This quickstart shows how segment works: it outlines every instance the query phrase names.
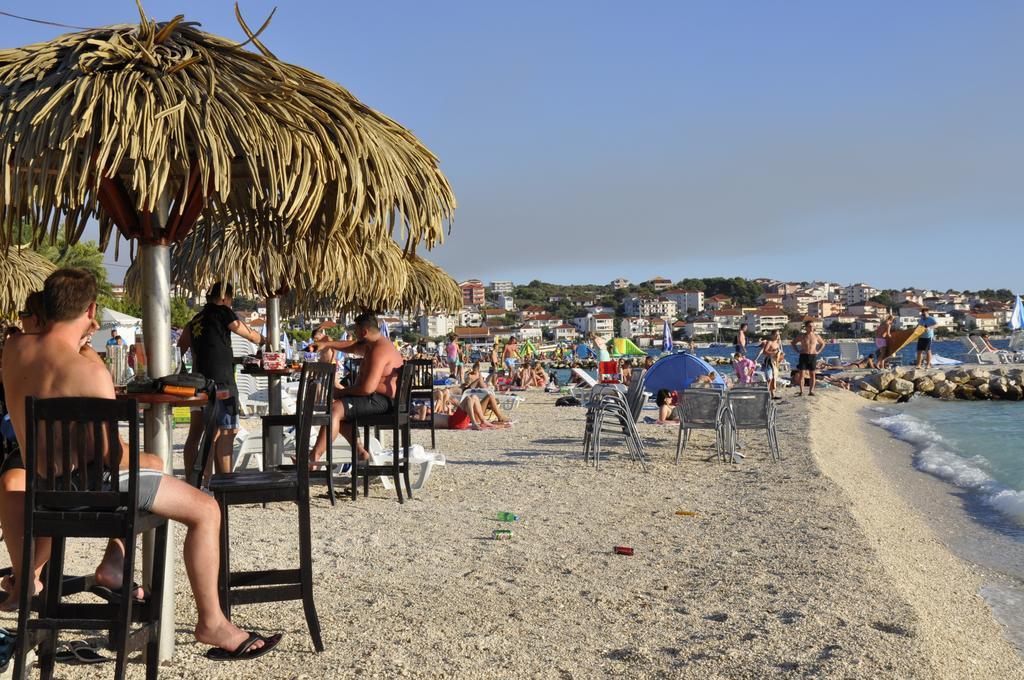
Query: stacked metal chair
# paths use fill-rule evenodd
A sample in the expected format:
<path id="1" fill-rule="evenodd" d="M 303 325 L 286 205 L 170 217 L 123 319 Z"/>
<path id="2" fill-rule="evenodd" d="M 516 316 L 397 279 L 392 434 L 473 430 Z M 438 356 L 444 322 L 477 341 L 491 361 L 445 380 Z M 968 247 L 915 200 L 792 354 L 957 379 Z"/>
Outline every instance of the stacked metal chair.
<path id="1" fill-rule="evenodd" d="M 599 469 L 602 438 L 603 433 L 623 437 L 631 460 L 640 464 L 645 472 L 648 468 L 643 443 L 636 426 L 644 401 L 645 371 L 636 371 L 625 394 L 614 384 L 598 384 L 592 388 L 587 411 L 583 445 L 585 462 L 589 463 L 592 458 L 595 469 Z"/>

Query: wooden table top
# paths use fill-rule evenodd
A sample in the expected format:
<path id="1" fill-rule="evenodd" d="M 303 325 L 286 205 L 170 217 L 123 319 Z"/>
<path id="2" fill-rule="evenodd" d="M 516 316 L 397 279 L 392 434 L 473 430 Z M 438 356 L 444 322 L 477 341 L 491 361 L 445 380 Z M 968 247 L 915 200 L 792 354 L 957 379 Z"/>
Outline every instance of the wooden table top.
<path id="1" fill-rule="evenodd" d="M 208 402 L 208 397 L 205 393 L 201 393 L 191 396 L 185 396 L 163 393 L 131 393 L 120 391 L 116 393 L 116 398 L 124 400 L 131 399 L 135 399 L 138 403 L 147 404 L 168 404 L 172 406 L 182 406 L 201 405 Z"/>

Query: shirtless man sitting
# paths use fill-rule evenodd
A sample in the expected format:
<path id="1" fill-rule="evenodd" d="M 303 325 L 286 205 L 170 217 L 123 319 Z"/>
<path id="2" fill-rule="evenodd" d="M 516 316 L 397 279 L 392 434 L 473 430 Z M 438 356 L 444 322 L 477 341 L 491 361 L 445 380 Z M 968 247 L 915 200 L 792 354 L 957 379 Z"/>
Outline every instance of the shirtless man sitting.
<path id="1" fill-rule="evenodd" d="M 792 340 L 791 346 L 799 352 L 797 383 L 799 392 L 797 396 L 803 396 L 803 387 L 805 380 L 809 380 L 809 396 L 813 396 L 816 382 L 817 355 L 825 348 L 826 344 L 822 337 L 815 332 L 812 321 L 807 321 L 804 325 L 804 332 Z"/>
<path id="2" fill-rule="evenodd" d="M 40 334 L 22 334 L 10 340 L 4 349 L 3 381 L 18 441 L 24 445 L 26 430 L 24 406 L 27 396 L 39 398 L 74 397 L 115 398 L 114 384 L 102 362 L 79 353 L 83 340 L 95 328 L 96 306 L 96 283 L 92 274 L 82 269 L 61 269 L 48 276 L 43 290 L 43 322 Z M 184 561 L 198 610 L 195 638 L 213 648 L 206 654 L 210 659 L 253 658 L 271 650 L 279 642 L 281 635 L 266 637 L 250 634 L 233 625 L 224 615 L 218 599 L 218 578 L 220 513 L 216 501 L 181 480 L 162 475 L 163 463 L 156 455 L 140 454 L 139 508 L 186 525 Z M 13 567 L 15 584 L 25 575 L 21 574 L 26 473 L 20 455 L 11 455 L 0 470 L 0 521 Z M 94 576 L 96 584 L 117 591 L 121 586 L 124 547 L 120 541 L 110 541 Z M 35 547 L 34 592 L 42 590 L 39 575 L 49 555 L 49 539 L 40 538 Z M 47 451 L 39 450 L 38 475 L 47 474 Z M 128 468 L 127 448 L 122 442 L 121 470 Z M 73 470 L 62 470 L 57 460 L 57 473 L 68 474 Z M 11 605 L 17 607 L 16 597 L 8 596 Z M 132 596 L 145 595 L 136 590 Z"/>
<path id="3" fill-rule="evenodd" d="M 391 341 L 380 333 L 377 317 L 371 312 L 365 312 L 357 316 L 353 330 L 355 340 L 339 341 L 321 341 L 310 346 L 310 351 L 318 351 L 328 348 L 363 357 L 355 384 L 335 391 L 335 398 L 332 408 L 332 432 L 340 432 L 350 444 L 355 447 L 359 460 L 369 460 L 369 455 L 347 421 L 351 419 L 388 413 L 394 409 L 399 372 L 403 364 L 403 359 Z M 310 466 L 316 468 L 316 462 L 326 453 L 327 443 L 326 429 L 321 427 L 311 455 Z"/>

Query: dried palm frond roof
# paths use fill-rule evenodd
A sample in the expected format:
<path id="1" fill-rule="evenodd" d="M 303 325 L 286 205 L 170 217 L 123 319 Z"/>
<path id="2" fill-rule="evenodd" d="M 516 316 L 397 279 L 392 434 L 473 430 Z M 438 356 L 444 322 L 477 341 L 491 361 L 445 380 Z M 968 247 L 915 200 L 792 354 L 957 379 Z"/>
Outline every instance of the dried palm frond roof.
<path id="1" fill-rule="evenodd" d="M 126 237 L 165 242 L 179 241 L 200 216 L 204 225 L 234 223 L 265 234 L 283 227 L 294 238 L 325 243 L 336 235 L 367 244 L 394 236 L 410 247 L 423 242 L 428 248 L 444 239 L 444 222 L 451 219 L 456 201 L 435 157 L 409 130 L 367 106 L 342 87 L 313 72 L 279 61 L 237 15 L 257 54 L 229 40 L 203 32 L 180 16 L 162 24 L 149 20 L 140 7 L 141 23 L 92 29 L 64 35 L 48 42 L 0 51 L 0 246 L 10 241 L 10 230 L 26 219 L 35 226 L 34 242 L 55 237 L 59 220 L 65 220 L 70 242 L 80 237 L 89 217 L 100 220 L 100 247 L 105 249 L 116 225 Z M 174 198 L 171 217 L 163 232 L 154 232 L 149 217 L 160 199 Z"/>
<path id="2" fill-rule="evenodd" d="M 346 240 L 333 241 L 325 245 L 312 246 L 299 242 L 290 253 L 273 240 L 254 242 L 246 230 L 235 224 L 208 234 L 197 231 L 172 248 L 171 284 L 197 295 L 219 280 L 234 282 L 236 294 L 252 297 L 265 297 L 281 294 L 285 304 L 293 310 L 350 309 L 413 309 L 422 304 L 427 308 L 456 309 L 461 306 L 461 292 L 453 280 L 439 268 L 414 255 L 409 256 L 391 239 L 378 243 L 375 249 L 362 248 Z M 141 276 L 137 260 L 128 270 L 125 280 L 126 292 L 134 299 L 141 297 Z"/>
<path id="3" fill-rule="evenodd" d="M 406 258 L 409 274 L 408 282 L 399 308 L 405 310 L 414 310 L 421 305 L 426 312 L 457 312 L 463 305 L 462 291 L 455 280 L 437 265 L 412 253 Z"/>
<path id="4" fill-rule="evenodd" d="M 13 247 L 0 251 L 0 319 L 13 319 L 24 307 L 25 301 L 29 294 L 42 289 L 46 277 L 55 270 L 56 266 L 48 259 L 31 249 L 19 247 Z"/>

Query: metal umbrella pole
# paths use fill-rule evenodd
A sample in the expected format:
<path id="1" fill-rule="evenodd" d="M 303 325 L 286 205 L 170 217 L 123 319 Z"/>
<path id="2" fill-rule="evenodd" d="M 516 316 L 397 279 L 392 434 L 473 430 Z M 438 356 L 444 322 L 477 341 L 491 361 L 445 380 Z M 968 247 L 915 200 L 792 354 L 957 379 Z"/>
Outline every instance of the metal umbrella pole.
<path id="1" fill-rule="evenodd" d="M 170 248 L 167 244 L 143 242 L 140 246 L 143 280 L 142 308 L 147 369 L 150 379 L 166 376 L 171 371 L 170 272 Z M 162 593 L 152 593 L 152 597 L 164 598 L 159 631 L 159 661 L 168 661 L 174 654 L 174 631 L 175 555 L 172 523 L 168 523 L 166 560 Z M 171 443 L 172 424 L 170 404 L 151 404 L 144 414 L 144 451 L 161 457 L 165 473 L 174 474 Z M 146 586 L 152 583 L 152 564 L 155 551 L 155 531 L 149 531 L 143 538 L 143 570 Z M 152 216 L 160 229 L 168 222 L 169 199 L 165 191 Z"/>
<path id="2" fill-rule="evenodd" d="M 276 352 L 280 350 L 280 299 L 276 296 L 269 296 L 266 301 L 267 309 L 267 328 L 268 350 Z M 270 430 L 265 457 L 267 466 L 274 467 L 281 465 L 282 461 L 283 439 L 283 430 L 279 427 L 275 427 Z M 282 388 L 280 376 L 270 375 L 268 379 L 269 403 L 269 412 L 273 415 L 280 415 L 282 411 Z"/>

